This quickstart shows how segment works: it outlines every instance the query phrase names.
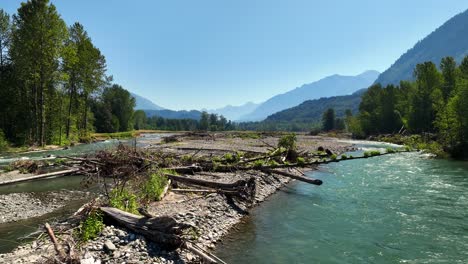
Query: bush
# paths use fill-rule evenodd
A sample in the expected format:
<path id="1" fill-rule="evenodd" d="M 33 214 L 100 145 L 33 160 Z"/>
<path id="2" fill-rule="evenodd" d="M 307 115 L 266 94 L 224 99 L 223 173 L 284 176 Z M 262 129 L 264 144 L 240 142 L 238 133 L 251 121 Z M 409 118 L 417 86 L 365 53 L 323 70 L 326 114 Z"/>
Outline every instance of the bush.
<path id="1" fill-rule="evenodd" d="M 298 157 L 297 160 L 297 164 L 301 166 L 305 165 L 305 159 L 302 157 Z"/>
<path id="2" fill-rule="evenodd" d="M 396 153 L 396 150 L 392 148 L 387 148 L 386 151 L 386 153 Z"/>
<path id="3" fill-rule="evenodd" d="M 364 157 L 370 157 L 377 156 L 381 155 L 381 152 L 376 150 L 372 150 L 374 151 L 368 151 L 364 152 Z"/>
<path id="4" fill-rule="evenodd" d="M 284 148 L 288 150 L 295 150 L 297 147 L 296 143 L 297 141 L 296 135 L 293 133 L 291 133 L 280 138 L 279 142 L 278 143 L 278 148 Z"/>
<path id="5" fill-rule="evenodd" d="M 234 163 L 239 161 L 241 157 L 236 154 L 226 153 L 224 156 L 224 160 L 229 163 Z"/>
<path id="6" fill-rule="evenodd" d="M 79 227 L 80 233 L 79 231 L 79 236 L 81 240 L 85 242 L 91 239 L 95 239 L 100 233 L 104 227 L 102 213 L 101 213 L 97 211 L 92 211 L 88 216 L 85 221 L 81 222 Z"/>
<path id="7" fill-rule="evenodd" d="M 168 181 L 166 177 L 161 173 L 162 174 L 153 173 L 155 174 L 151 174 L 147 180 L 143 185 L 141 189 L 142 191 L 141 196 L 142 194 L 142 198 L 148 201 L 156 201 L 160 200 L 161 196 Z"/>
<path id="8" fill-rule="evenodd" d="M 348 158 L 346 154 L 342 154 L 344 155 L 341 155 L 341 159 L 344 160 L 346 160 Z"/>
<path id="9" fill-rule="evenodd" d="M 337 159 L 337 155 L 336 154 L 332 154 L 330 157 L 331 160 L 336 160 Z"/>
<path id="10" fill-rule="evenodd" d="M 9 145 L 2 130 L 0 130 L 0 151 L 4 151 L 7 150 Z"/>
<path id="11" fill-rule="evenodd" d="M 137 199 L 136 195 L 135 195 L 128 190 L 127 189 L 123 189 L 115 188 L 109 194 L 109 205 L 116 208 L 132 213 L 136 214 L 138 213 L 137 209 L 138 209 Z"/>

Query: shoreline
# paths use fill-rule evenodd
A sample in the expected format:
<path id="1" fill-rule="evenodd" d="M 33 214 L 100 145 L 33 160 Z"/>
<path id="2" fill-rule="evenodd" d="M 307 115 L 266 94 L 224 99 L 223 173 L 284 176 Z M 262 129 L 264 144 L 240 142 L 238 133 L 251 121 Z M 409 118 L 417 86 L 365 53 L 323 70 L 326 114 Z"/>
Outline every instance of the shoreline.
<path id="1" fill-rule="evenodd" d="M 179 222 L 187 223 L 197 227 L 197 234 L 194 234 L 193 241 L 199 246 L 206 250 L 211 250 L 246 216 L 251 209 L 259 205 L 293 180 L 286 177 L 268 175 L 259 172 L 246 171 L 241 174 L 233 173 L 215 173 L 208 175 L 197 175 L 193 177 L 201 177 L 222 182 L 231 182 L 249 177 L 254 176 L 257 184 L 254 202 L 250 205 L 239 201 L 229 201 L 222 195 L 215 193 L 207 195 L 185 194 L 170 192 L 162 201 L 152 203 L 147 210 L 157 216 L 172 216 Z M 148 242 L 141 236 L 126 231 L 125 229 L 108 225 L 98 238 L 83 245 L 81 258 L 95 264 L 97 259 L 107 263 L 112 263 L 124 261 L 128 263 L 199 263 L 198 257 L 185 250 L 165 251 L 152 242 Z M 266 147 L 259 147 L 259 141 L 255 139 L 245 139 L 230 138 L 211 142 L 205 139 L 185 139 L 182 144 L 164 144 L 156 146 L 170 151 L 180 153 L 185 145 L 189 145 L 196 148 L 206 148 L 207 154 L 217 152 L 215 149 L 232 147 L 232 152 L 240 148 L 255 151 L 265 151 Z M 30 263 L 38 260 L 43 256 L 54 254 L 53 247 L 49 241 L 40 246 L 34 242 L 19 247 L 11 253 L 0 255 L 0 261 L 7 263 Z M 352 144 L 339 142 L 334 139 L 301 135 L 298 142 L 301 149 L 310 150 L 316 150 L 319 145 L 329 148 L 338 153 L 352 148 Z M 277 139 L 270 137 L 262 140 L 268 141 L 270 145 L 275 145 Z M 288 172 L 300 173 L 292 170 Z"/>

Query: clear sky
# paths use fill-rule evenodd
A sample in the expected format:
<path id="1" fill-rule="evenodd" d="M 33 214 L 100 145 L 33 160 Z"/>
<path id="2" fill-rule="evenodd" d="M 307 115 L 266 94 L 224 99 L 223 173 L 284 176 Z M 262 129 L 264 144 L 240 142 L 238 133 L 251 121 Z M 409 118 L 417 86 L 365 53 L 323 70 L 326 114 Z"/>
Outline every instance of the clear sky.
<path id="1" fill-rule="evenodd" d="M 115 81 L 131 91 L 146 97 L 160 105 L 172 109 L 196 109 L 221 107 L 228 104 L 239 105 L 248 101 L 261 102 L 276 94 L 285 92 L 303 84 L 334 74 L 354 75 L 370 69 L 382 71 L 389 67 L 400 55 L 447 20 L 468 8 L 468 2 L 464 0 L 289 0 L 163 0 L 52 0 L 68 26 L 77 21 L 83 24 L 96 45 L 105 54 L 108 65 L 108 73 L 113 75 Z M 20 5 L 21 0 L 1 0 L 0 6 L 12 15 Z"/>

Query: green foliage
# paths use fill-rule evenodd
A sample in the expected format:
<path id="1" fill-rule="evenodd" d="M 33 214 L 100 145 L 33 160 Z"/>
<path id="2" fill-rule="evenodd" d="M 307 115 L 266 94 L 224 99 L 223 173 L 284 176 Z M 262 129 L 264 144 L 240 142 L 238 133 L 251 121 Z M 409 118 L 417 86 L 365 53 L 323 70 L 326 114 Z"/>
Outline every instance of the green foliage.
<path id="1" fill-rule="evenodd" d="M 298 157 L 297 159 L 297 163 L 300 167 L 301 166 L 305 165 L 306 161 L 305 158 L 301 157 Z"/>
<path id="2" fill-rule="evenodd" d="M 97 238 L 97 237 L 101 232 L 104 227 L 103 220 L 103 216 L 101 212 L 96 211 L 92 211 L 87 217 L 85 220 L 80 223 L 79 230 L 79 235 L 80 239 L 84 242 Z"/>
<path id="3" fill-rule="evenodd" d="M 281 137 L 278 143 L 278 148 L 283 148 L 287 150 L 296 150 L 297 146 L 296 144 L 297 140 L 296 134 L 292 133 L 290 134 L 288 134 Z"/>
<path id="4" fill-rule="evenodd" d="M 413 148 L 425 149 L 443 156 L 442 148 L 450 151 L 453 156 L 468 156 L 468 135 L 468 88 L 468 56 L 463 59 L 460 66 L 456 65 L 454 58 L 448 57 L 441 59 L 440 72 L 434 63 L 428 62 L 417 64 L 414 70 L 415 82 L 402 81 L 399 86 L 388 85 L 384 88 L 378 84 L 370 87 L 363 97 L 360 106 L 359 120 L 362 131 L 365 135 L 388 133 L 394 133 L 405 131 L 423 136 L 392 138 L 388 140 L 397 140 Z"/>
<path id="5" fill-rule="evenodd" d="M 346 154 L 342 154 L 341 157 L 342 160 L 344 160 L 348 159 L 348 156 Z"/>
<path id="6" fill-rule="evenodd" d="M 386 153 L 396 153 L 396 150 L 392 148 L 386 148 Z"/>
<path id="7" fill-rule="evenodd" d="M 381 155 L 381 152 L 377 150 L 371 150 L 373 151 L 368 151 L 364 152 L 364 157 L 370 157 L 377 156 Z"/>
<path id="8" fill-rule="evenodd" d="M 258 168 L 258 167 L 262 167 L 264 165 L 264 161 L 262 160 L 257 160 L 253 163 L 253 167 Z"/>
<path id="9" fill-rule="evenodd" d="M 335 127 L 335 112 L 333 108 L 329 108 L 323 113 L 322 120 L 322 127 L 324 131 L 330 131 L 334 129 Z"/>
<path id="10" fill-rule="evenodd" d="M 224 161 L 226 161 L 228 163 L 235 163 L 240 161 L 240 156 L 239 156 L 236 154 L 235 154 L 228 153 L 224 154 Z"/>
<path id="11" fill-rule="evenodd" d="M 168 181 L 166 177 L 161 173 L 154 173 L 150 175 L 149 175 L 148 179 L 143 184 L 141 187 L 141 194 L 140 194 L 142 198 L 148 201 L 158 201 L 160 198 Z"/>
<path id="12" fill-rule="evenodd" d="M 330 157 L 331 160 L 336 160 L 337 159 L 337 155 L 336 154 L 332 154 Z"/>
<path id="13" fill-rule="evenodd" d="M 7 150 L 9 145 L 2 130 L 0 130 L 0 151 L 4 151 Z"/>
<path id="14" fill-rule="evenodd" d="M 138 213 L 137 208 L 138 210 L 137 196 L 131 192 L 131 191 L 126 188 L 120 189 L 122 188 L 114 188 L 109 194 L 109 205 L 116 208 L 135 214 L 136 214 Z"/>

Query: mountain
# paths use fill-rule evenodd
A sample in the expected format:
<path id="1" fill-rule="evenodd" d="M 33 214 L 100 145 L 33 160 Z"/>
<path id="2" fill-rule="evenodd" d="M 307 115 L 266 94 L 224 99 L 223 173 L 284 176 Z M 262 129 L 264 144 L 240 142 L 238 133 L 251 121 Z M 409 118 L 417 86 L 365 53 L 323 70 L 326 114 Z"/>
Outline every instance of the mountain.
<path id="1" fill-rule="evenodd" d="M 201 116 L 201 112 L 196 110 L 187 111 L 185 110 L 177 111 L 165 109 L 161 110 L 151 110 L 143 109 L 148 117 L 158 116 L 161 117 L 169 119 L 190 119 L 199 120 Z"/>
<path id="2" fill-rule="evenodd" d="M 329 97 L 305 101 L 299 105 L 276 113 L 267 117 L 263 122 L 269 122 L 312 123 L 317 123 L 321 122 L 322 114 L 329 108 L 334 108 L 337 117 L 344 117 L 346 109 L 351 109 L 354 114 L 358 112 L 359 105 L 361 101 L 361 97 L 367 89 L 361 89 L 350 95 Z"/>
<path id="3" fill-rule="evenodd" d="M 400 80 L 413 80 L 413 72 L 416 64 L 427 61 L 431 61 L 438 65 L 443 57 L 450 56 L 454 57 L 458 63 L 462 60 L 464 56 L 468 55 L 468 10 L 453 17 L 418 43 L 404 54 L 388 69 L 381 74 L 375 82 L 385 85 L 390 84 L 399 84 Z"/>
<path id="4" fill-rule="evenodd" d="M 136 106 L 135 109 L 138 110 L 163 110 L 164 108 L 160 106 L 157 105 L 148 99 L 136 94 L 132 93 L 129 93 L 135 98 L 136 102 Z"/>
<path id="5" fill-rule="evenodd" d="M 243 121 L 257 121 L 265 119 L 268 116 L 279 111 L 296 106 L 307 100 L 318 99 L 318 98 L 342 95 L 350 94 L 360 89 L 369 87 L 375 80 L 380 73 L 376 71 L 367 71 L 359 75 L 355 76 L 332 75 L 315 82 L 307 84 L 290 91 L 283 94 L 277 95 L 271 98 L 260 105 L 252 112 L 243 116 L 238 120 Z"/>
<path id="6" fill-rule="evenodd" d="M 237 120 L 243 116 L 252 112 L 257 108 L 259 104 L 256 104 L 252 102 L 248 102 L 240 106 L 236 106 L 228 105 L 222 108 L 207 110 L 205 110 L 209 113 L 215 113 L 219 115 L 223 115 L 225 117 L 229 120 Z"/>

